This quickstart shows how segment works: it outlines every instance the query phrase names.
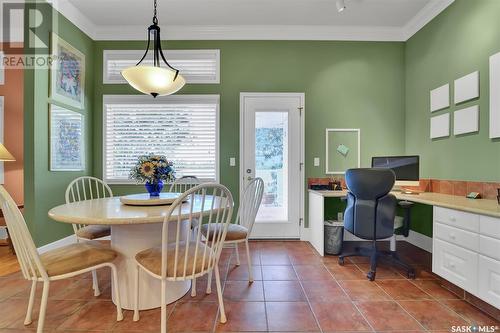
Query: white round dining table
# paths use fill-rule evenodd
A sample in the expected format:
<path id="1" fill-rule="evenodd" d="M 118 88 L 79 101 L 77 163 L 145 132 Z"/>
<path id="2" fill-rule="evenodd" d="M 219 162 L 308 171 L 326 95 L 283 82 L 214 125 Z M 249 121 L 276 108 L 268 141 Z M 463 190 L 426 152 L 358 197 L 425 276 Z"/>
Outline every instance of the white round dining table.
<path id="1" fill-rule="evenodd" d="M 135 255 L 142 250 L 161 245 L 162 224 L 171 205 L 153 206 L 135 206 L 122 204 L 119 197 L 110 197 L 76 202 L 65 204 L 53 208 L 48 212 L 49 217 L 58 222 L 73 224 L 98 225 L 111 225 L 111 247 L 120 254 L 115 262 L 118 271 L 119 287 L 122 308 L 130 310 L 134 308 Z M 160 289 L 161 290 L 160 280 L 154 278 L 141 270 L 139 293 L 139 310 L 145 310 L 160 307 L 161 303 Z M 183 297 L 189 290 L 191 286 L 191 280 L 185 281 L 167 282 L 166 295 L 167 303 L 171 303 Z M 190 204 L 186 202 L 181 209 L 181 219 L 184 215 L 188 218 Z M 204 207 L 206 212 L 210 211 L 212 197 L 207 195 Z M 200 213 L 201 205 L 196 204 L 199 198 L 195 197 L 193 213 Z M 183 240 L 187 234 L 189 225 L 187 220 L 182 227 Z M 177 208 L 171 215 L 171 220 L 178 220 Z M 112 297 L 115 301 L 116 286 L 112 286 Z M 168 234 L 175 237 L 175 230 Z M 177 224 L 173 223 L 171 227 L 175 228 Z M 144 194 L 145 198 L 150 194 Z"/>

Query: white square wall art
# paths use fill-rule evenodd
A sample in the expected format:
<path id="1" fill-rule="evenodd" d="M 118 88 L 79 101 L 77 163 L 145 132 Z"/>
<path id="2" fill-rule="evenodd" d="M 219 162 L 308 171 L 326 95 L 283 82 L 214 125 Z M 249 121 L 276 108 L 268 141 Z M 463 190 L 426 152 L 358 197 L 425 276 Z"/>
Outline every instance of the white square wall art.
<path id="1" fill-rule="evenodd" d="M 477 132 L 479 131 L 479 106 L 475 105 L 475 106 L 468 107 L 460 110 L 456 110 L 454 113 L 454 126 L 453 131 L 454 135 L 458 135 Z"/>
<path id="2" fill-rule="evenodd" d="M 84 116 L 77 112 L 72 111 L 56 105 L 51 104 L 50 109 L 50 171 L 81 171 L 85 169 L 84 131 Z"/>
<path id="3" fill-rule="evenodd" d="M 489 122 L 489 138 L 500 138 L 500 52 L 490 57 L 489 61 L 490 99 Z"/>
<path id="4" fill-rule="evenodd" d="M 448 137 L 450 134 L 450 115 L 451 114 L 447 113 L 442 115 L 431 117 L 430 124 L 430 138 L 433 139 L 445 137 Z"/>
<path id="5" fill-rule="evenodd" d="M 449 84 L 446 84 L 442 86 L 437 88 L 430 91 L 430 111 L 433 112 L 446 108 L 450 106 L 450 99 Z"/>
<path id="6" fill-rule="evenodd" d="M 475 71 L 454 81 L 454 103 L 456 104 L 464 102 L 479 97 L 479 71 Z"/>

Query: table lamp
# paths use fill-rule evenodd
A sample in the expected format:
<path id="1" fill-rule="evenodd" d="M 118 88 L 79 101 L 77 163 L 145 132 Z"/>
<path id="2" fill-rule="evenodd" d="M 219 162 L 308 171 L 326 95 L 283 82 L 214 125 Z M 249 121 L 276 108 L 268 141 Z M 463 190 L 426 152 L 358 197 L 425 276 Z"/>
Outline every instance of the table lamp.
<path id="1" fill-rule="evenodd" d="M 11 153 L 6 149 L 2 143 L 0 143 L 0 161 L 15 161 L 15 159 Z"/>

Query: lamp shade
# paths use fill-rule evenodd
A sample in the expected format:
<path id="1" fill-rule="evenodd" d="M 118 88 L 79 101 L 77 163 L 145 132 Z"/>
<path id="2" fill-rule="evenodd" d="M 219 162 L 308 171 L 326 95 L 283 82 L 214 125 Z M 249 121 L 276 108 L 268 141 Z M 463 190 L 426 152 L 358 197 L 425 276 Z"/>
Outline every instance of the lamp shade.
<path id="1" fill-rule="evenodd" d="M 0 161 L 15 161 L 15 159 L 11 153 L 5 148 L 3 144 L 0 143 Z"/>
<path id="2" fill-rule="evenodd" d="M 154 66 L 139 65 L 139 66 L 130 67 L 123 70 L 121 74 L 130 85 L 137 90 L 145 94 L 149 94 L 154 97 L 159 96 L 169 95 L 174 93 L 181 89 L 186 83 L 184 78 L 179 74 L 175 79 L 176 71 L 169 68 L 165 68 Z"/>

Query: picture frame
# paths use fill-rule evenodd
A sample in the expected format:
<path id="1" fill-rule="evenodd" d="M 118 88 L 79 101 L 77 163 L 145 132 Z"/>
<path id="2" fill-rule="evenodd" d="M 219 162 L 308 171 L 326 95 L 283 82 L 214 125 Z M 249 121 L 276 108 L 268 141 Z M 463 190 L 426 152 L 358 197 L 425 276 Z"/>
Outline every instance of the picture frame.
<path id="1" fill-rule="evenodd" d="M 0 96 L 0 142 L 4 144 L 4 96 Z M 0 184 L 4 184 L 5 183 L 4 174 L 4 162 L 0 160 Z"/>
<path id="2" fill-rule="evenodd" d="M 50 128 L 49 132 L 50 144 L 50 171 L 85 171 L 85 153 L 84 136 L 85 130 L 84 115 L 78 112 L 70 110 L 54 104 L 50 104 Z"/>
<path id="3" fill-rule="evenodd" d="M 4 85 L 5 83 L 5 68 L 3 63 L 4 61 L 4 55 L 3 51 L 0 51 L 0 85 Z"/>
<path id="4" fill-rule="evenodd" d="M 361 136 L 360 129 L 327 128 L 325 131 L 326 155 L 326 165 L 325 174 L 344 174 L 347 169 L 360 167 L 361 159 L 361 147 L 360 142 Z"/>
<path id="5" fill-rule="evenodd" d="M 51 44 L 51 51 L 52 63 L 50 73 L 50 96 L 51 100 L 57 102 L 80 109 L 84 109 L 85 91 L 85 55 L 77 49 L 54 33 L 52 33 Z"/>

